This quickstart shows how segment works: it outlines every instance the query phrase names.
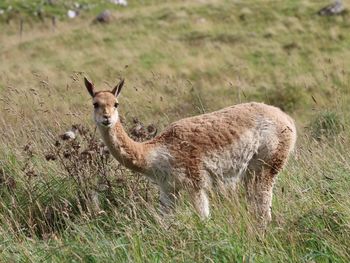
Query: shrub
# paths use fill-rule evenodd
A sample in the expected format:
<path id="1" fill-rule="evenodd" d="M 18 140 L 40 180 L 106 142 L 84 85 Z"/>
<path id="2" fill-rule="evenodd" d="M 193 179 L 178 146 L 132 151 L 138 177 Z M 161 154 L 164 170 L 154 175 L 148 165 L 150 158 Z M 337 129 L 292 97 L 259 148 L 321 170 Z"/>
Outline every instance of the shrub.
<path id="1" fill-rule="evenodd" d="M 324 111 L 317 114 L 310 123 L 309 128 L 310 128 L 311 136 L 316 139 L 319 140 L 323 138 L 331 138 L 338 135 L 344 128 L 343 122 L 338 114 L 332 111 L 326 110 L 328 111 Z"/>
<path id="2" fill-rule="evenodd" d="M 19 152 L 19 156 L 15 159 L 9 157 L 5 161 L 0 160 L 0 225 L 6 225 L 15 232 L 22 232 L 29 236 L 36 236 L 41 238 L 66 229 L 71 221 L 92 218 L 117 211 L 131 218 L 136 215 L 133 206 L 144 207 L 156 197 L 156 191 L 147 180 L 121 166 L 110 154 L 108 150 L 94 130 L 82 125 L 73 125 L 69 131 L 57 137 L 46 136 L 42 134 L 46 142 L 44 151 L 40 151 L 33 142 L 28 142 Z M 154 125 L 145 126 L 134 118 L 133 124 L 128 126 L 132 137 L 138 141 L 143 141 L 155 136 L 157 130 Z"/>
<path id="3" fill-rule="evenodd" d="M 274 89 L 269 88 L 265 85 L 259 88 L 254 92 L 252 94 L 248 94 L 248 99 L 251 100 L 263 101 L 268 104 L 278 107 L 284 111 L 288 112 L 292 112 L 301 107 L 305 103 L 306 99 L 306 95 L 302 88 L 298 87 L 288 84 Z"/>
<path id="4" fill-rule="evenodd" d="M 299 108 L 304 102 L 305 104 L 305 93 L 304 93 L 302 88 L 294 86 L 288 84 L 283 87 L 278 88 L 267 93 L 267 103 L 278 107 L 287 112 L 292 112 Z"/>

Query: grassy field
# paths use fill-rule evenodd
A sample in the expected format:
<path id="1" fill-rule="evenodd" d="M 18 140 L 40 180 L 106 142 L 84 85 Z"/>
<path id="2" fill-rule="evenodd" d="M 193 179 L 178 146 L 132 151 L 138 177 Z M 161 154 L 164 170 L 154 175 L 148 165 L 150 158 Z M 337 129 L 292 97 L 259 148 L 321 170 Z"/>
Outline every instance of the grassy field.
<path id="1" fill-rule="evenodd" d="M 0 262 L 282 262 L 350 262 L 350 256 L 350 113 L 350 13 L 332 17 L 320 17 L 315 13 L 329 1 L 290 0 L 286 1 L 220 1 L 216 0 L 188 1 L 130 1 L 127 7 L 118 6 L 101 0 L 77 1 L 85 5 L 77 19 L 66 18 L 67 10 L 74 7 L 74 1 L 62 0 L 51 6 L 42 1 L 4 1 L 0 2 L 0 9 L 5 11 L 0 17 Z M 273 220 L 264 237 L 258 234 L 253 221 L 247 211 L 244 196 L 241 190 L 232 198 L 212 193 L 211 219 L 204 221 L 199 220 L 184 197 L 175 213 L 165 220 L 159 216 L 157 202 L 158 194 L 154 186 L 138 175 L 123 168 L 116 161 L 100 152 L 99 139 L 92 120 L 92 104 L 81 80 L 85 75 L 92 79 L 100 90 L 113 86 L 122 77 L 127 78 L 120 102 L 120 110 L 127 129 L 132 132 L 134 118 L 156 126 L 160 130 L 174 120 L 246 101 L 260 101 L 279 106 L 296 120 L 299 135 L 297 148 L 284 171 L 280 174 L 274 191 Z M 75 142 L 63 142 L 58 137 L 73 124 L 79 124 L 81 134 Z M 110 24 L 95 24 L 91 21 L 103 8 L 110 8 L 114 18 Z M 57 16 L 55 29 L 52 25 L 51 16 Z"/>

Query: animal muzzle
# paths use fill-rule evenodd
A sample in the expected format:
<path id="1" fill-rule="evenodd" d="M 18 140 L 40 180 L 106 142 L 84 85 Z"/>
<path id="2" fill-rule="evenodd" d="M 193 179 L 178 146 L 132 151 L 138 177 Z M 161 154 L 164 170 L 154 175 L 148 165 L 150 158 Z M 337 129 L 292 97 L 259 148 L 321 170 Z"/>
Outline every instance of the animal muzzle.
<path id="1" fill-rule="evenodd" d="M 104 116 L 102 122 L 103 125 L 108 126 L 112 123 L 111 118 L 108 116 Z"/>

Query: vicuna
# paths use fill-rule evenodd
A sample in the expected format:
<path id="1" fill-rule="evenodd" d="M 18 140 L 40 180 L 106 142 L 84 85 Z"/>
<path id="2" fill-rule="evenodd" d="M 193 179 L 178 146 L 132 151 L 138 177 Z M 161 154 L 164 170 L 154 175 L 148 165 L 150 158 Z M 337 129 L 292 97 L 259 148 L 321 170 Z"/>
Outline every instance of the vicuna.
<path id="1" fill-rule="evenodd" d="M 85 78 L 85 85 L 93 99 L 94 111 L 94 119 L 105 143 L 114 157 L 122 164 L 130 169 L 144 174 L 158 185 L 160 190 L 160 203 L 164 211 L 169 211 L 173 207 L 181 189 L 188 191 L 193 206 L 201 217 L 205 218 L 209 216 L 209 203 L 207 193 L 211 186 L 225 184 L 233 189 L 238 181 L 243 181 L 246 189 L 248 200 L 254 207 L 258 217 L 265 224 L 271 220 L 272 191 L 276 177 L 286 163 L 289 154 L 295 145 L 296 137 L 296 129 L 292 119 L 278 108 L 261 103 L 247 103 L 235 105 L 210 113 L 182 119 L 171 124 L 160 134 L 151 140 L 142 143 L 133 141 L 124 130 L 120 121 L 118 111 L 119 106 L 118 97 L 125 81 L 123 80 L 111 91 L 95 91 L 94 84 Z"/>

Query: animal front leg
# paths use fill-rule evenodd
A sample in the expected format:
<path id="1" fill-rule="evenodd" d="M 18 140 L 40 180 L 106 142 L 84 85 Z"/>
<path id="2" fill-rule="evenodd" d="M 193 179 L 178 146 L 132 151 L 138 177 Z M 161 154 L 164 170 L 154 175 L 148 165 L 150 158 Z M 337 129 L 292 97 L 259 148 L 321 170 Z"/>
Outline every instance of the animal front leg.
<path id="1" fill-rule="evenodd" d="M 194 192 L 190 192 L 190 196 L 192 204 L 194 207 L 199 216 L 203 219 L 204 219 L 208 218 L 210 213 L 209 208 L 209 202 L 208 197 L 204 189 L 199 189 L 201 190 L 191 190 Z"/>

